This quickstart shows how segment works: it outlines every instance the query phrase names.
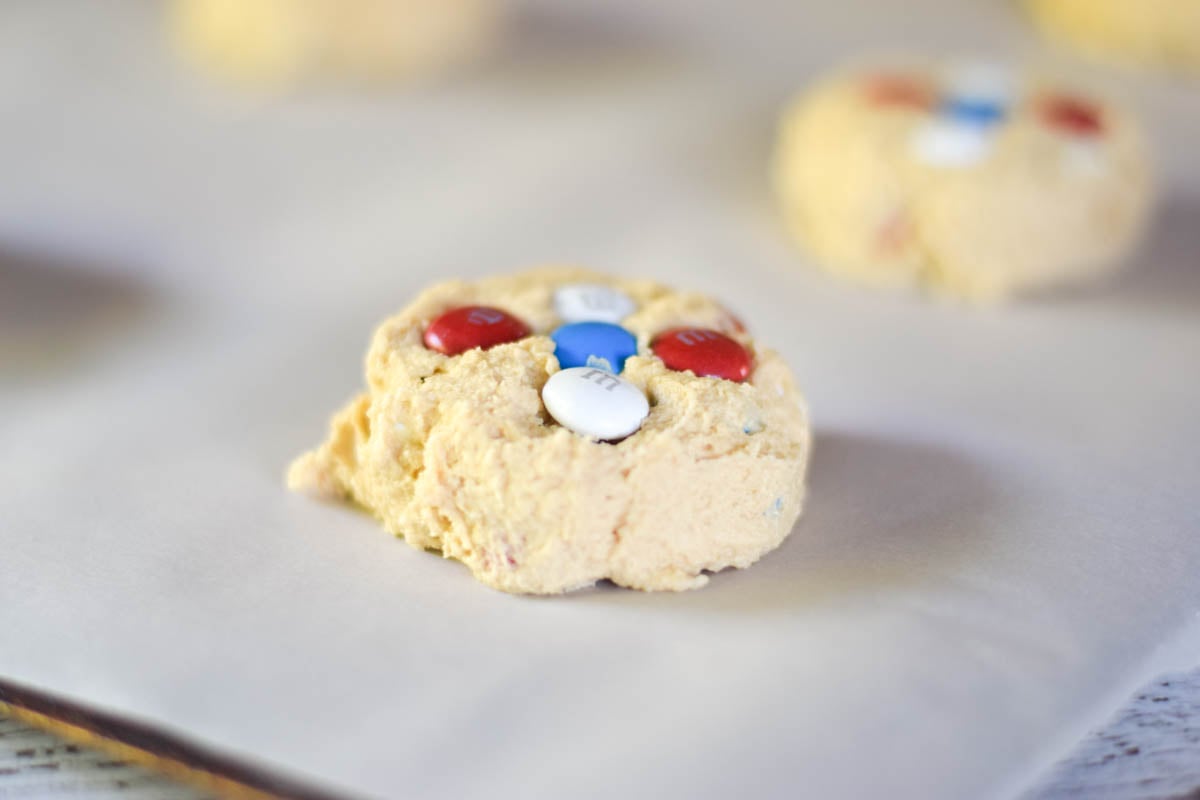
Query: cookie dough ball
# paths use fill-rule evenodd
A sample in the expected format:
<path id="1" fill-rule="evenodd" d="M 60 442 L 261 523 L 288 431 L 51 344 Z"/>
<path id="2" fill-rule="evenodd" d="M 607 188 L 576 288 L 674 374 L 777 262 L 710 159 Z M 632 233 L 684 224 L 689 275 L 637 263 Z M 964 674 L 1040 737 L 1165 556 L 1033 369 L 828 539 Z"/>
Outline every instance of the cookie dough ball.
<path id="1" fill-rule="evenodd" d="M 367 359 L 367 389 L 335 415 L 328 441 L 291 464 L 288 486 L 325 498 L 353 501 L 374 513 L 389 531 L 413 545 L 463 562 L 480 582 L 511 593 L 559 593 L 606 580 L 642 590 L 683 590 L 705 585 L 708 572 L 749 565 L 784 541 L 801 511 L 810 434 L 805 405 L 788 368 L 777 354 L 759 343 L 716 301 L 644 280 L 623 280 L 574 269 L 552 268 L 470 283 L 453 281 L 433 286 L 376 331 Z"/>
<path id="2" fill-rule="evenodd" d="M 1024 0 L 1024 4 L 1037 25 L 1049 36 L 1092 56 L 1162 66 L 1183 71 L 1200 72 L 1200 0 Z"/>
<path id="3" fill-rule="evenodd" d="M 222 75 L 257 83 L 284 83 L 333 77 L 366 80 L 428 73 L 476 54 L 490 39 L 497 21 L 490 0 L 174 0 L 172 19 L 176 39 L 181 49 L 197 62 Z"/>
<path id="4" fill-rule="evenodd" d="M 879 286 L 921 285 L 938 292 L 979 301 L 1001 299 L 1017 291 L 1080 281 L 1109 271 L 1133 245 L 1147 215 L 1152 184 L 1138 128 L 1124 112 L 1089 95 L 994 67 L 978 66 L 859 70 L 824 81 L 798 100 L 783 118 L 772 173 L 787 225 L 821 265 L 844 278 Z"/>

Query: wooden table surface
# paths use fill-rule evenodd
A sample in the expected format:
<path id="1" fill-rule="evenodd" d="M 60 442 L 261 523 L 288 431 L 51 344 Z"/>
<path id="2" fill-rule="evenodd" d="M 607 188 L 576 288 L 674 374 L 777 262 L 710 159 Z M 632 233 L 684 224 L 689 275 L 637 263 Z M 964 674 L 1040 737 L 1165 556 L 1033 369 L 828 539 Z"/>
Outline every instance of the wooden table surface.
<path id="1" fill-rule="evenodd" d="M 165 777 L 92 749 L 71 744 L 54 735 L 0 713 L 0 798 L 42 800 L 73 798 L 80 800 L 202 800 L 208 796 Z"/>
<path id="2" fill-rule="evenodd" d="M 1200 667 L 1190 672 L 1164 675 L 1142 688 L 1103 728 L 1088 736 L 1068 758 L 1058 764 L 1023 800 L 1065 800 L 1079 798 L 1103 800 L 1200 800 Z M 208 795 L 124 761 L 117 760 L 89 748 L 72 745 L 51 734 L 0 714 L 0 800 L 27 798 L 35 800 L 205 800 Z"/>
<path id="3" fill-rule="evenodd" d="M 1190 672 L 1166 674 L 1143 687 L 1103 728 L 1087 737 L 1068 758 L 1058 764 L 1038 787 L 1024 800 L 1066 800 L 1072 798 L 1107 800 L 1200 800 L 1200 672 L 1200 667 Z"/>

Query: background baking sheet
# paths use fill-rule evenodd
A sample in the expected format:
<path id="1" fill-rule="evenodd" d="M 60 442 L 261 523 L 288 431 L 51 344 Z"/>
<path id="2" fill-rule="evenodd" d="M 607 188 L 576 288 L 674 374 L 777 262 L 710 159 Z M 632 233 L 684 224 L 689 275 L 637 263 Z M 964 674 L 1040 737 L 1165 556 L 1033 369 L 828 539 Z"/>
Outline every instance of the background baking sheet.
<path id="1" fill-rule="evenodd" d="M 804 268 L 774 215 L 764 170 L 778 104 L 832 61 L 873 46 L 1016 55 L 1043 52 L 1008 3 L 524 3 L 507 46 L 481 67 L 444 84 L 372 94 L 325 91 L 271 98 L 209 83 L 170 58 L 151 2 L 24 2 L 0 7 L 0 353 L 0 674 L 150 721 L 324 784 L 374 796 L 793 796 L 969 797 L 1008 794 L 1139 680 L 1155 647 L 1186 632 L 1200 608 L 1197 487 L 1200 205 L 1200 116 L 1195 86 L 1146 74 L 1091 73 L 1145 114 L 1167 189 L 1160 219 L 1134 270 L 1111 286 L 1043 298 L 1006 309 L 966 309 L 842 286 Z M 286 494 L 280 482 L 286 460 L 321 437 L 327 414 L 357 387 L 370 326 L 428 282 L 565 259 L 718 294 L 792 363 L 811 401 L 817 434 L 809 508 L 789 542 L 750 571 L 720 574 L 702 592 L 657 596 L 606 588 L 555 599 L 511 598 L 476 585 L 463 568 L 402 546 L 364 515 Z"/>

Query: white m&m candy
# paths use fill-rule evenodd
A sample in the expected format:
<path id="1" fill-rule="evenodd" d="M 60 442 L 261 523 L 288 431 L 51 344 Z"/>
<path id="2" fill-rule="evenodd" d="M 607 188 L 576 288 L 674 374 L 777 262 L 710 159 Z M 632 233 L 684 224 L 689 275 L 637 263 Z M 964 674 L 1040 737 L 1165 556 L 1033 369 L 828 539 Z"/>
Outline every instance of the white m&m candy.
<path id="1" fill-rule="evenodd" d="M 912 140 L 912 146 L 917 159 L 932 166 L 950 168 L 959 168 L 972 166 L 984 160 L 990 155 L 996 137 L 990 130 L 971 124 L 964 124 L 951 120 L 937 119 L 917 129 Z"/>
<path id="2" fill-rule="evenodd" d="M 944 95 L 939 105 L 937 116 L 916 132 L 913 144 L 916 156 L 922 161 L 933 166 L 954 168 L 971 166 L 988 158 L 993 147 L 998 127 L 1007 116 L 1015 94 L 1016 79 L 1012 71 L 1001 66 L 987 63 L 959 65 L 944 77 Z"/>
<path id="3" fill-rule="evenodd" d="M 649 403 L 643 392 L 631 382 L 602 369 L 587 367 L 574 367 L 557 372 L 550 377 L 542 389 L 541 396 L 550 415 L 560 424 L 572 431 L 581 435 L 607 441 L 622 439 L 637 431 L 649 412 Z"/>
<path id="4" fill-rule="evenodd" d="M 618 323 L 636 309 L 635 304 L 627 295 L 613 288 L 598 284 L 570 284 L 557 289 L 554 296 L 555 311 L 562 320 L 567 323 L 591 321 Z"/>

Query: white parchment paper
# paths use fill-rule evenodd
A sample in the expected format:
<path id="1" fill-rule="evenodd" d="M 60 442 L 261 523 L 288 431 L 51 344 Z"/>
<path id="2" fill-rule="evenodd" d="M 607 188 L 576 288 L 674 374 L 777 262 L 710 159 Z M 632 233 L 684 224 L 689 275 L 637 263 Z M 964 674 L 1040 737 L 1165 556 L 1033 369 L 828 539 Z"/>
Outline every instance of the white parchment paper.
<path id="1" fill-rule="evenodd" d="M 874 46 L 1017 55 L 1040 50 L 1009 3 L 548 3 L 522 5 L 507 45 L 487 63 L 444 84 L 375 93 L 319 91 L 274 99 L 210 83 L 173 61 L 159 34 L 155 2 L 10 2 L 0 7 L 0 380 L 0 674 L 152 722 L 326 785 L 372 797 L 969 797 L 1005 795 L 1076 737 L 1121 687 L 1133 688 L 1157 646 L 1184 631 L 1200 609 L 1197 513 L 1200 310 L 1200 103 L 1194 83 L 1110 71 L 1093 75 L 1145 113 L 1167 188 L 1161 218 L 1132 272 L 1114 284 L 992 310 L 965 309 L 840 285 L 809 269 L 787 242 L 766 188 L 765 165 L 778 104 L 830 62 Z M 287 459 L 320 439 L 328 413 L 361 384 L 361 358 L 373 325 L 427 283 L 450 275 L 471 276 L 566 260 L 718 294 L 791 361 L 811 402 L 818 433 L 809 507 L 789 542 L 750 571 L 720 574 L 702 592 L 657 596 L 605 588 L 556 599 L 511 598 L 476 585 L 463 568 L 392 541 L 365 515 L 286 494 L 280 481 Z"/>

